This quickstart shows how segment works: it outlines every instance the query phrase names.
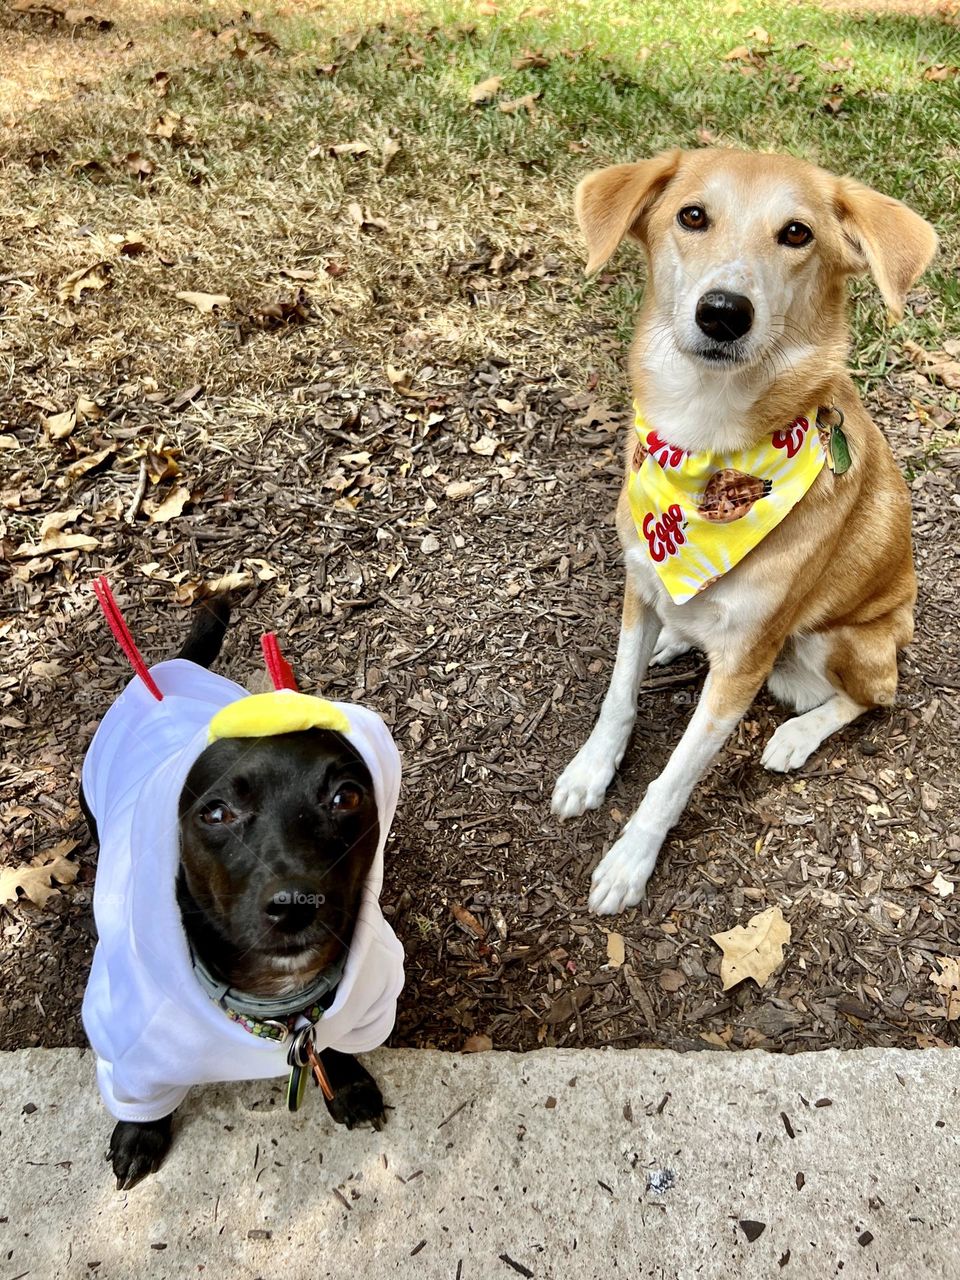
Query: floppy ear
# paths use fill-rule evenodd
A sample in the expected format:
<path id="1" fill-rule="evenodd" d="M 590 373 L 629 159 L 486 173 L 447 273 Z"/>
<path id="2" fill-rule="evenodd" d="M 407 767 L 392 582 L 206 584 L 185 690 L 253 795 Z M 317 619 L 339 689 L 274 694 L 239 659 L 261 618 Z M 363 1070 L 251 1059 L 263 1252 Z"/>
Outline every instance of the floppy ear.
<path id="1" fill-rule="evenodd" d="M 641 162 L 617 165 L 590 173 L 579 182 L 575 195 L 575 210 L 588 250 L 587 273 L 592 273 L 607 261 L 627 234 L 640 238 L 639 223 L 677 170 L 682 152 L 676 149 Z"/>
<path id="2" fill-rule="evenodd" d="M 901 319 L 907 292 L 929 264 L 937 248 L 937 236 L 932 226 L 901 202 L 881 194 L 849 178 L 840 178 L 837 190 L 837 208 L 846 249 L 848 269 L 858 273 L 868 270 L 872 273 L 884 300 L 895 319 Z"/>

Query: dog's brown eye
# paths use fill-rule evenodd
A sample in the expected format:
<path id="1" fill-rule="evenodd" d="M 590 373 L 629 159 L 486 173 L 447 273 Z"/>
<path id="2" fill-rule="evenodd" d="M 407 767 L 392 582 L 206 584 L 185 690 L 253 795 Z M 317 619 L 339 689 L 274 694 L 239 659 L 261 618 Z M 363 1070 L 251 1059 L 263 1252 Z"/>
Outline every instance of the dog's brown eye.
<path id="1" fill-rule="evenodd" d="M 226 825 L 235 821 L 237 815 L 226 805 L 218 803 L 206 806 L 200 813 L 201 821 L 208 825 Z"/>
<path id="2" fill-rule="evenodd" d="M 803 247 L 813 239 L 813 234 L 810 228 L 800 222 L 795 221 L 786 225 L 779 234 L 778 242 L 789 247 Z"/>
<path id="3" fill-rule="evenodd" d="M 708 225 L 708 220 L 704 209 L 698 205 L 683 206 L 676 217 L 680 225 L 690 230 L 704 230 Z"/>
<path id="4" fill-rule="evenodd" d="M 334 795 L 331 803 L 334 810 L 340 812 L 348 812 L 356 810 L 362 802 L 362 791 L 354 785 L 342 785 Z"/>

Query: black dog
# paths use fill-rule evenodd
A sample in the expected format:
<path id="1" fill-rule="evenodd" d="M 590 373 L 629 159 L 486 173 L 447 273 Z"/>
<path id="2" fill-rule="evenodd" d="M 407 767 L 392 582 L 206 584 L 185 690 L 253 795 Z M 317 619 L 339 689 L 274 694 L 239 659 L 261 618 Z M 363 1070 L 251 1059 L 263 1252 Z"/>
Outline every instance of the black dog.
<path id="1" fill-rule="evenodd" d="M 269 737 L 215 740 L 202 751 L 189 770 L 178 804 L 180 861 L 175 895 L 196 971 L 214 999 L 217 987 L 243 994 L 269 1019 L 271 1001 L 286 1015 L 300 992 L 311 992 L 319 975 L 341 973 L 381 834 L 371 770 L 341 733 L 314 728 Z M 349 1127 L 368 1121 L 379 1129 L 385 1108 L 377 1083 L 353 1055 L 325 1047 L 317 1051 L 332 1094 L 325 1102 L 334 1120 Z M 158 1168 L 171 1144 L 172 1113 L 152 1121 L 119 1120 L 108 1150 L 119 1188 L 127 1189 Z M 199 616 L 179 657 L 208 669 L 218 656 L 231 609 L 225 600 L 215 600 Z M 97 841 L 97 826 L 81 787 L 81 804 Z M 335 994 L 336 982 L 319 1003 L 328 1005 Z"/>

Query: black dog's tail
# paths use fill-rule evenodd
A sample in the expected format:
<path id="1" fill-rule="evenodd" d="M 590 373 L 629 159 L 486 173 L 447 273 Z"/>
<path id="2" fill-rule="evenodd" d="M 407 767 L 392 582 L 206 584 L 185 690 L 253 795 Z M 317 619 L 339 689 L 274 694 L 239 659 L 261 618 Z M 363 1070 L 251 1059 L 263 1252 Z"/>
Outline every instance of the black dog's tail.
<path id="1" fill-rule="evenodd" d="M 219 655 L 231 614 L 231 603 L 229 595 L 212 596 L 200 604 L 191 631 L 177 656 L 207 668 L 211 667 Z"/>

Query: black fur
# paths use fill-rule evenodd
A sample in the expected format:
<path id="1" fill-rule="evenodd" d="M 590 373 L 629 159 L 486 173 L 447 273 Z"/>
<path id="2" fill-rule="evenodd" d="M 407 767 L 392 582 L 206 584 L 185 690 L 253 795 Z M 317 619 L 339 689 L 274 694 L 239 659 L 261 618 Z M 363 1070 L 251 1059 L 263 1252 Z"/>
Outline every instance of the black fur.
<path id="1" fill-rule="evenodd" d="M 180 799 L 181 866 L 176 890 L 187 937 L 212 974 L 243 991 L 265 996 L 277 993 L 280 981 L 304 987 L 349 946 L 366 878 L 380 838 L 376 804 L 369 770 L 346 740 L 334 732 L 311 730 L 268 738 L 218 741 L 206 748 L 190 771 Z M 385 1118 L 383 1100 L 376 1082 L 354 1056 L 324 1049 L 320 1055 L 335 1095 L 326 1105 L 334 1120 L 350 1128 L 369 1121 L 378 1129 Z M 108 1153 L 120 1189 L 129 1189 L 160 1166 L 172 1142 L 172 1114 L 153 1122 L 117 1122 Z M 226 596 L 205 601 L 178 656 L 209 668 L 219 655 L 231 610 Z M 81 787 L 80 802 L 95 842 L 98 832 Z M 288 961 L 303 958 L 303 977 L 290 979 Z"/>

